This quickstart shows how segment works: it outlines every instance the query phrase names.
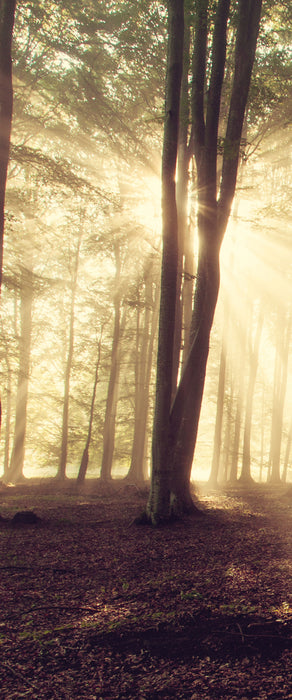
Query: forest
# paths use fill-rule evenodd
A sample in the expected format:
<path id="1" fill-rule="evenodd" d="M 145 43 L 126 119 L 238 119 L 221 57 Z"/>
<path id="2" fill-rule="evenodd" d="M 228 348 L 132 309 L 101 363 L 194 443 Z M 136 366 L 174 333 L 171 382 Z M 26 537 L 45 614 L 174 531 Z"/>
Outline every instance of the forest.
<path id="1" fill-rule="evenodd" d="M 90 0 L 0 0 L 0 500 L 1 598 L 6 603 L 0 621 L 0 679 L 6 698 L 90 699 L 239 698 L 291 698 L 291 550 L 292 439 L 291 52 L 291 4 L 289 0 Z"/>
<path id="2" fill-rule="evenodd" d="M 161 259 L 161 162 L 167 45 L 167 12 L 162 3 L 89 3 L 79 10 L 76 3 L 59 3 L 25 2 L 17 5 L 13 38 L 13 116 L 7 185 L 1 305 L 1 390 L 2 412 L 1 459 L 5 483 L 17 483 L 24 477 L 93 478 L 105 480 L 126 477 L 134 484 L 149 479 L 155 390 Z M 291 480 L 291 367 L 288 362 L 291 337 L 291 248 L 289 232 L 289 197 L 291 178 L 291 131 L 289 119 L 289 4 L 266 2 L 240 141 L 237 189 L 221 253 L 221 288 L 210 343 L 210 352 L 198 437 L 191 478 L 218 482 Z M 192 143 L 192 62 L 195 15 L 191 2 L 186 4 L 184 60 L 178 157 L 178 190 L 179 246 L 176 295 L 173 384 L 178 382 L 188 351 L 198 252 L 196 222 L 198 205 L 198 178 Z M 231 5 L 216 147 L 218 181 L 221 174 L 235 40 L 235 8 Z M 210 4 L 205 83 L 210 79 L 211 45 L 216 3 Z"/>

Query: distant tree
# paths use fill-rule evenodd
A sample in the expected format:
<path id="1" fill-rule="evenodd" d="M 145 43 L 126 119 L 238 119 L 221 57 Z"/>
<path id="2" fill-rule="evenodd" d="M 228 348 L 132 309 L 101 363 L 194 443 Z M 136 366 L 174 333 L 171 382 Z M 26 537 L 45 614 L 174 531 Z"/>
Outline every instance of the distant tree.
<path id="1" fill-rule="evenodd" d="M 225 300 L 224 313 L 224 320 L 220 355 L 219 376 L 217 396 L 217 403 L 213 451 L 211 473 L 209 479 L 209 484 L 214 488 L 218 486 L 218 481 L 222 435 L 223 418 L 225 393 L 226 373 L 227 338 L 229 318 L 228 317 L 228 302 Z"/>
<path id="2" fill-rule="evenodd" d="M 80 227 L 75 250 L 73 256 L 73 261 L 71 273 L 72 279 L 70 293 L 70 304 L 69 323 L 68 342 L 67 355 L 65 363 L 64 380 L 64 393 L 61 438 L 61 445 L 59 465 L 57 474 L 57 478 L 61 480 L 65 480 L 66 474 L 68 439 L 69 411 L 70 389 L 70 383 L 72 366 L 74 349 L 74 333 L 75 305 L 77 292 L 78 274 L 80 251 L 81 242 L 83 230 L 83 215 L 80 216 Z"/>
<path id="3" fill-rule="evenodd" d="M 4 212 L 6 185 L 10 143 L 11 126 L 12 122 L 13 98 L 12 75 L 12 41 L 14 21 L 16 5 L 16 0 L 0 0 L 0 292 L 1 294 L 3 251 L 4 223 Z"/>
<path id="4" fill-rule="evenodd" d="M 292 420 L 291 420 L 288 431 L 286 446 L 284 461 L 282 476 L 282 479 L 283 483 L 286 483 L 288 470 L 290 459 L 290 455 L 292 443 Z"/>
<path id="5" fill-rule="evenodd" d="M 248 334 L 248 347 L 249 369 L 249 376 L 247 390 L 245 409 L 245 416 L 244 429 L 243 444 L 242 467 L 239 482 L 245 485 L 252 481 L 251 470 L 251 433 L 253 408 L 255 385 L 259 359 L 260 343 L 263 325 L 263 314 L 260 308 L 256 322 L 255 332 L 253 329 L 253 307 L 251 310 Z"/>
<path id="6" fill-rule="evenodd" d="M 280 473 L 281 451 L 281 447 L 283 432 L 283 416 L 287 385 L 289 352 L 290 348 L 291 338 L 292 321 L 291 310 L 288 311 L 288 317 L 283 311 L 283 309 L 279 309 L 277 315 L 275 358 L 274 373 L 272 411 L 271 440 L 268 473 L 271 482 L 276 484 L 280 483 L 281 477 Z"/>
<path id="7" fill-rule="evenodd" d="M 5 480 L 13 483 L 17 483 L 22 480 L 25 454 L 25 443 L 27 416 L 28 393 L 30 372 L 31 335 L 32 323 L 32 307 L 34 291 L 34 279 L 33 272 L 28 268 L 22 268 L 19 280 L 20 312 L 19 362 L 16 402 L 15 421 L 14 435 L 12 451 L 9 468 L 5 476 Z"/>
<path id="8" fill-rule="evenodd" d="M 159 298 L 159 286 L 153 274 L 153 255 L 146 262 L 143 277 L 144 299 L 139 294 L 139 298 L 135 300 L 137 325 L 136 330 L 135 363 L 134 426 L 130 468 L 127 475 L 127 479 L 135 483 L 142 483 L 148 476 L 146 468 L 147 428 L 149 411 L 151 375 L 153 363 L 154 346 L 158 320 Z"/>
<path id="9" fill-rule="evenodd" d="M 97 357 L 95 367 L 94 379 L 92 393 L 89 418 L 87 435 L 86 442 L 83 452 L 79 469 L 77 477 L 77 483 L 81 484 L 84 482 L 87 470 L 89 459 L 89 449 L 90 445 L 93 426 L 95 400 L 100 367 L 101 357 L 101 353 L 102 331 L 100 337 L 97 344 Z"/>
<path id="10" fill-rule="evenodd" d="M 120 348 L 122 336 L 124 328 L 124 321 L 121 317 L 121 258 L 120 243 L 117 238 L 114 242 L 114 251 L 116 271 L 115 274 L 115 287 L 113 304 L 114 306 L 114 324 L 112 344 L 110 364 L 110 373 L 107 394 L 103 433 L 103 450 L 100 477 L 104 482 L 110 480 L 113 460 L 115 439 L 116 417 L 119 390 L 120 370 Z"/>

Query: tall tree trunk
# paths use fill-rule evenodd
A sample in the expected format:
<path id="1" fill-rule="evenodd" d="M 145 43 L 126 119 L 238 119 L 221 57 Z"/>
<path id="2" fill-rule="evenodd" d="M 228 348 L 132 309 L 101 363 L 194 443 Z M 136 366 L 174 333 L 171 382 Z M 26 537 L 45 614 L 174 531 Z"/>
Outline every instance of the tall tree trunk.
<path id="1" fill-rule="evenodd" d="M 220 359 L 218 388 L 217 397 L 217 405 L 215 427 L 212 462 L 211 472 L 209 480 L 209 484 L 215 489 L 218 485 L 218 479 L 220 458 L 222 435 L 225 389 L 226 367 L 227 340 L 228 318 L 227 299 L 226 299 L 224 310 L 223 335 L 222 337 Z"/>
<path id="2" fill-rule="evenodd" d="M 177 220 L 178 232 L 178 255 L 176 301 L 174 343 L 173 366 L 172 397 L 173 399 L 176 392 L 180 361 L 183 329 L 183 320 L 185 316 L 184 309 L 184 304 L 187 300 L 187 296 L 184 292 L 186 252 L 189 248 L 187 241 L 188 227 L 189 169 L 190 160 L 192 155 L 192 151 L 189 139 L 190 106 L 189 101 L 189 82 L 190 48 L 191 35 L 190 26 L 190 7 L 189 0 L 185 0 L 184 7 L 184 36 L 183 59 L 181 85 L 179 123 L 176 187 Z"/>
<path id="3" fill-rule="evenodd" d="M 6 478 L 5 480 L 14 483 L 20 482 L 23 477 L 23 471 L 25 452 L 26 419 L 27 411 L 30 362 L 31 336 L 32 318 L 33 286 L 33 273 L 28 269 L 23 268 L 21 272 L 20 285 L 20 311 L 21 329 L 19 353 L 19 366 L 16 403 L 15 425 L 13 445 L 10 463 Z"/>
<path id="4" fill-rule="evenodd" d="M 250 370 L 247 391 L 244 428 L 243 447 L 242 468 L 239 482 L 244 485 L 252 481 L 251 472 L 251 460 L 250 443 L 251 437 L 252 415 L 254 394 L 257 371 L 260 342 L 263 324 L 263 317 L 261 311 L 258 318 L 254 341 L 252 341 L 252 313 L 251 316 L 251 321 L 249 347 L 249 352 Z"/>
<path id="5" fill-rule="evenodd" d="M 206 106 L 206 84 L 208 21 L 208 0 L 201 0 L 196 6 L 196 29 L 194 42 L 193 69 L 192 118 L 195 157 L 197 172 L 199 251 L 191 335 L 191 348 L 173 404 L 170 416 L 168 412 L 171 390 L 172 368 L 172 351 L 169 357 L 169 348 L 173 349 L 173 325 L 163 327 L 165 344 L 159 344 L 158 357 L 159 369 L 157 389 L 160 400 L 156 404 L 160 410 L 155 415 L 151 497 L 148 506 L 152 523 L 158 523 L 168 518 L 172 511 L 179 514 L 193 508 L 190 490 L 190 477 L 199 421 L 205 378 L 210 336 L 219 289 L 220 270 L 219 257 L 222 240 L 227 226 L 235 191 L 240 149 L 240 142 L 259 27 L 262 0 L 239 0 L 238 24 L 235 51 L 235 63 L 228 121 L 225 136 L 220 194 L 217 200 L 217 151 L 220 104 L 226 56 L 226 39 L 230 0 L 218 0 L 213 37 L 210 81 Z M 172 281 L 172 289 L 162 284 L 162 289 L 169 291 L 169 296 L 162 297 L 160 319 L 173 313 L 175 306 L 176 271 L 172 261 L 177 260 L 177 236 L 172 235 L 168 263 L 174 278 L 167 276 L 168 285 Z M 165 214 L 176 222 L 176 212 L 173 201 L 175 158 L 174 164 Z M 162 264 L 162 276 L 165 269 L 165 257 Z M 161 373 L 161 367 L 168 368 L 165 374 Z M 168 327 L 169 335 L 164 331 Z"/>
<path id="6" fill-rule="evenodd" d="M 239 453 L 243 407 L 244 387 L 245 366 L 246 358 L 247 328 L 247 310 L 246 305 L 244 305 L 245 313 L 241 313 L 240 316 L 239 322 L 237 322 L 237 342 L 235 348 L 235 355 L 236 361 L 235 366 L 238 379 L 238 383 L 236 401 L 236 406 L 234 424 L 234 431 L 232 447 L 232 453 L 230 475 L 230 484 L 235 485 L 237 481 L 238 475 Z"/>
<path id="7" fill-rule="evenodd" d="M 61 448 L 58 471 L 56 478 L 62 481 L 66 478 L 67 453 L 68 447 L 69 404 L 70 398 L 70 382 L 72 365 L 74 348 L 74 324 L 75 304 L 77 289 L 77 284 L 80 250 L 82 234 L 82 229 L 80 229 L 75 255 L 72 284 L 70 309 L 69 328 L 68 349 L 65 369 L 64 384 L 63 417 L 62 418 Z"/>
<path id="8" fill-rule="evenodd" d="M 163 242 L 159 328 L 157 366 L 156 395 L 152 447 L 152 461 L 151 490 L 147 510 L 149 519 L 155 524 L 169 517 L 170 505 L 169 441 L 168 436 L 173 380 L 173 354 L 174 346 L 178 256 L 178 232 L 175 179 L 178 145 L 180 94 L 183 58 L 184 12 L 182 0 L 169 0 L 168 31 L 168 54 L 166 84 L 165 119 L 162 161 L 162 218 Z"/>
<path id="9" fill-rule="evenodd" d="M 291 312 L 290 312 L 287 320 L 279 309 L 278 316 L 278 325 L 276 333 L 275 363 L 273 396 L 272 419 L 270 455 L 271 471 L 271 482 L 276 484 L 281 482 L 280 469 L 281 448 L 283 425 L 283 416 L 288 374 L 288 364 L 290 343 L 292 319 Z"/>
<path id="10" fill-rule="evenodd" d="M 5 427 L 5 431 L 4 462 L 4 481 L 8 473 L 9 465 L 10 438 L 11 411 L 11 401 L 12 391 L 11 387 L 12 383 L 12 372 L 8 356 L 8 354 L 6 358 L 7 370 L 7 375 L 6 398 L 6 412 Z"/>
<path id="11" fill-rule="evenodd" d="M 120 343 L 123 327 L 123 322 L 121 322 L 121 302 L 120 279 L 121 267 L 119 242 L 114 242 L 114 248 L 116 265 L 115 286 L 116 290 L 114 300 L 114 328 L 112 345 L 110 375 L 109 380 L 107 397 L 103 433 L 103 451 L 100 478 L 105 481 L 111 480 L 111 474 L 114 451 L 115 437 L 116 412 L 117 408 L 119 384 L 120 364 Z"/>
<path id="12" fill-rule="evenodd" d="M 156 287 L 155 296 L 153 301 L 152 280 L 148 270 L 145 276 L 145 308 L 143 332 L 136 351 L 135 394 L 135 418 L 131 460 L 130 468 L 126 478 L 137 483 L 143 482 L 147 476 L 145 472 L 145 462 L 144 458 L 149 404 L 149 387 L 153 356 L 153 350 L 158 318 L 158 287 Z M 140 333 L 139 322 L 137 325 L 137 334 L 139 338 Z"/>
<path id="13" fill-rule="evenodd" d="M 291 421 L 288 432 L 287 439 L 285 454 L 284 461 L 282 477 L 282 482 L 286 484 L 288 468 L 291 450 L 292 440 L 292 421 Z"/>
<path id="14" fill-rule="evenodd" d="M 13 104 L 12 69 L 12 59 L 11 54 L 13 30 L 16 4 L 16 0 L 0 0 L 0 293 L 1 295 L 3 252 L 4 224 L 4 210 L 8 163 L 9 159 L 10 137 L 11 131 Z"/>

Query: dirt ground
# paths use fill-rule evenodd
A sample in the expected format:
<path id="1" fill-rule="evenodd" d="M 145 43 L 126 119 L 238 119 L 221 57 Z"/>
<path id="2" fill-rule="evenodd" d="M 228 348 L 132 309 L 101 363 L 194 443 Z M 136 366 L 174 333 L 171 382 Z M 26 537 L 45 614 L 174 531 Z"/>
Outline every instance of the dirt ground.
<path id="1" fill-rule="evenodd" d="M 135 525 L 134 520 L 146 504 L 147 492 L 121 483 L 103 489 L 96 482 L 79 494 L 69 482 L 59 493 L 52 481 L 47 484 L 0 488 L 0 576 L 1 596 L 0 636 L 0 700 L 24 698 L 43 700 L 110 700 L 114 699 L 157 700 L 169 698 L 198 700 L 292 698 L 292 587 L 291 583 L 292 527 L 292 489 L 261 487 L 247 491 L 228 490 L 217 492 L 201 490 L 199 497 L 202 513 L 160 529 Z M 26 523 L 15 513 L 34 512 L 36 517 L 26 515 Z"/>

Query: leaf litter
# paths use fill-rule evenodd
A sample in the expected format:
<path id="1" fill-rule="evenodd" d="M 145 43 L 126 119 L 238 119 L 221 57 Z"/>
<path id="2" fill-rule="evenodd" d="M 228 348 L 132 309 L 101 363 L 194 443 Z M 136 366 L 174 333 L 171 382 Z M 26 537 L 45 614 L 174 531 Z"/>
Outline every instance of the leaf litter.
<path id="1" fill-rule="evenodd" d="M 1 614 L 0 621 L 0 686 L 3 700 L 18 698 L 70 700 L 77 698 L 101 700 L 127 699 L 152 700 L 171 698 L 196 700 L 292 698 L 291 498 L 285 497 L 285 489 L 261 488 L 245 491 L 202 492 L 200 500 L 205 516 L 188 518 L 161 529 L 134 526 L 133 521 L 145 502 L 145 491 L 96 487 L 93 492 L 75 493 L 73 485 L 59 492 L 51 484 L 51 489 L 39 487 L 3 489 L 0 495 Z M 12 524 L 16 512 L 32 511 L 38 518 L 29 523 Z"/>

